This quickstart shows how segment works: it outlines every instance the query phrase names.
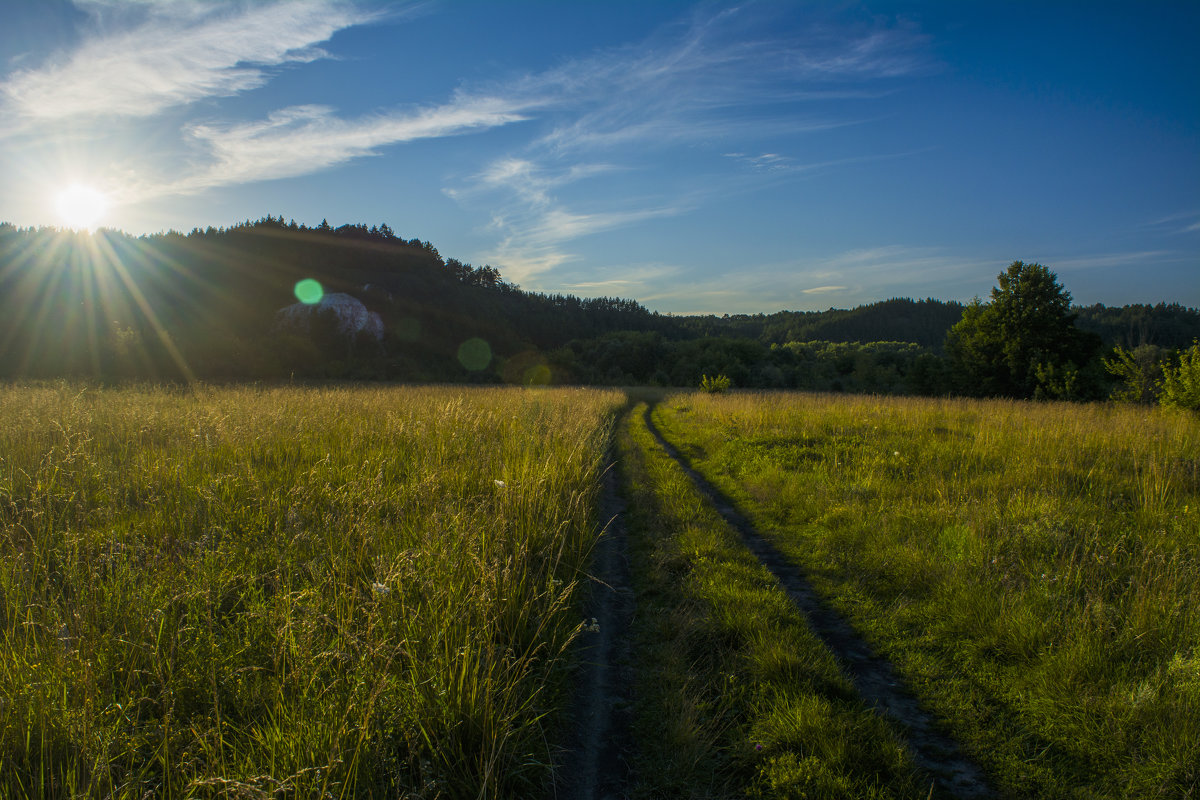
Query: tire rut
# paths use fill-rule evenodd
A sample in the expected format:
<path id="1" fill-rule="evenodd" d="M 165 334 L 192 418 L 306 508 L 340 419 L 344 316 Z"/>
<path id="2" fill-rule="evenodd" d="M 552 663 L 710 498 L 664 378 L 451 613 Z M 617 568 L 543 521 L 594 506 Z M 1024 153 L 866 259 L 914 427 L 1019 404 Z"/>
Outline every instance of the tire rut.
<path id="1" fill-rule="evenodd" d="M 611 467 L 605 476 L 600 502 L 601 518 L 608 521 L 597 542 L 592 560 L 591 589 L 586 605 L 588 620 L 594 619 L 596 630 L 584 631 L 579 653 L 580 663 L 575 676 L 572 700 L 567 712 L 571 727 L 558 761 L 552 795 L 555 800 L 619 800 L 626 797 L 631 778 L 628 748 L 630 743 L 632 675 L 629 634 L 635 603 L 630 580 L 626 530 L 623 519 L 624 504 L 617 492 L 615 470 Z"/>
<path id="2" fill-rule="evenodd" d="M 767 541 L 718 489 L 697 473 L 675 447 L 668 443 L 651 419 L 652 405 L 644 413 L 647 428 L 665 452 L 675 460 L 726 521 L 739 533 L 745 545 L 774 576 L 794 604 L 804 613 L 812 630 L 837 657 L 858 694 L 881 714 L 898 723 L 905 733 L 910 752 L 916 765 L 931 775 L 944 793 L 957 798 L 986 798 L 995 796 L 982 771 L 953 740 L 938 729 L 931 715 L 921 708 L 889 661 L 877 655 L 845 619 L 822 600 L 800 570 Z"/>

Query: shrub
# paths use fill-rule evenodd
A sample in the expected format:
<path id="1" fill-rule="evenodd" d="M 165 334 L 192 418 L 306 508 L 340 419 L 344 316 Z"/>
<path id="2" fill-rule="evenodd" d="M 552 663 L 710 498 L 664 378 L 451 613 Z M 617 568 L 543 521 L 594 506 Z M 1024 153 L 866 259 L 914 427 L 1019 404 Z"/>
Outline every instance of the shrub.
<path id="1" fill-rule="evenodd" d="M 1200 412 L 1200 341 L 1194 339 L 1192 346 L 1180 354 L 1178 367 L 1165 366 L 1163 380 L 1161 386 L 1160 403 L 1165 406 L 1172 406 Z"/>
<path id="2" fill-rule="evenodd" d="M 1130 351 L 1118 345 L 1114 349 L 1111 358 L 1104 358 L 1103 363 L 1106 370 L 1122 382 L 1112 390 L 1111 399 L 1122 402 L 1149 403 L 1155 402 L 1163 373 L 1164 352 L 1157 345 L 1143 344 Z"/>
<path id="3" fill-rule="evenodd" d="M 711 378 L 706 374 L 702 376 L 700 388 L 704 392 L 712 394 L 718 394 L 723 393 L 731 387 L 732 383 L 730 378 L 723 374 Z"/>

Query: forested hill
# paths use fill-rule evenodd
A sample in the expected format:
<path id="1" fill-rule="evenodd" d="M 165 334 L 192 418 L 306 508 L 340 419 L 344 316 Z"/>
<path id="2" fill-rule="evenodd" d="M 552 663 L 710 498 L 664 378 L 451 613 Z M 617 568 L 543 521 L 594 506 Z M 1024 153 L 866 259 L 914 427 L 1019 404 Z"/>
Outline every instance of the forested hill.
<path id="1" fill-rule="evenodd" d="M 469 338 L 486 341 L 495 357 L 551 348 L 571 339 L 595 337 L 616 330 L 666 330 L 673 323 L 632 301 L 613 298 L 584 299 L 524 292 L 506 281 L 490 266 L 477 267 L 442 257 L 431 243 L 397 236 L 387 225 L 303 226 L 268 217 L 234 226 L 135 238 L 107 230 L 92 235 L 0 225 L 0 373 L 6 376 L 113 375 L 180 377 L 187 371 L 197 376 L 238 378 L 327 377 L 434 380 L 457 380 L 469 376 L 457 356 L 460 345 Z M 303 329 L 280 325 L 278 310 L 298 301 L 294 289 L 301 280 L 316 280 L 327 294 L 344 292 L 381 317 L 385 336 L 378 342 L 340 332 L 333 320 L 318 320 Z"/>
<path id="2" fill-rule="evenodd" d="M 321 378 L 693 384 L 703 373 L 729 372 L 741 386 L 785 386 L 880 391 L 939 391 L 939 353 L 947 332 L 964 314 L 960 303 L 896 298 L 849 310 L 685 317 L 657 314 L 630 300 L 541 294 L 521 290 L 490 266 L 477 267 L 441 255 L 431 243 L 398 235 L 387 225 L 306 226 L 271 216 L 228 227 L 137 237 L 111 231 L 81 234 L 0 224 L 0 377 L 180 378 L 237 379 Z M 1077 308 L 1079 327 L 1099 333 L 1107 345 L 1181 347 L 1200 335 L 1200 313 L 1178 305 Z M 297 302 L 297 283 L 317 281 L 326 295 L 379 316 L 383 338 L 347 329 L 332 311 L 281 317 L 279 310 Z"/>

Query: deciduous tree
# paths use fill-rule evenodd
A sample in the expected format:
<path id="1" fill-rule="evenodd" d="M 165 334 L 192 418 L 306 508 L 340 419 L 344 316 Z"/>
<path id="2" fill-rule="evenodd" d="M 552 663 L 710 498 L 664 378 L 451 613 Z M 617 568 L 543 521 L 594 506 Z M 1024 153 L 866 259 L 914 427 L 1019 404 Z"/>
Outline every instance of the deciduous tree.
<path id="1" fill-rule="evenodd" d="M 1012 396 L 1020 398 L 1049 397 L 1079 398 L 1088 395 L 1095 387 L 1090 375 L 1085 373 L 1099 348 L 1099 338 L 1076 327 L 1070 310 L 1071 296 L 1058 281 L 1054 273 L 1040 264 L 1015 261 L 998 278 L 998 285 L 992 289 L 990 304 L 976 301 L 964 309 L 963 317 L 947 334 L 946 351 L 959 378 L 961 390 L 968 394 Z"/>

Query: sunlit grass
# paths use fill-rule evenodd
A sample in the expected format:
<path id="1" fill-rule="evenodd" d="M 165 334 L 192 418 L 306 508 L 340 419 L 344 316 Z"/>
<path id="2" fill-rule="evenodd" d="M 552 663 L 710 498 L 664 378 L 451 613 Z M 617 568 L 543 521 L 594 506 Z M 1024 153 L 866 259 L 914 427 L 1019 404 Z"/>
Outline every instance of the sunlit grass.
<path id="1" fill-rule="evenodd" d="M 739 501 L 747 512 L 898 667 L 1012 797 L 1178 797 L 1197 792 L 1200 777 L 1200 420 L 1194 415 L 1142 408 L 783 394 L 718 396 L 678 395 L 661 406 L 655 419 L 706 476 Z"/>
<path id="2" fill-rule="evenodd" d="M 278 797 L 515 796 L 543 787 L 551 763 L 549 715 L 561 702 L 563 651 L 580 626 L 574 595 L 596 528 L 594 503 L 612 416 L 624 398 L 618 394 L 571 390 L 158 388 L 100 389 L 65 384 L 0 387 L 0 791 L 4 797 Z"/>
<path id="3" fill-rule="evenodd" d="M 915 772 L 900 736 L 858 698 L 834 659 L 764 566 L 744 547 L 738 535 L 705 500 L 683 470 L 661 449 L 645 426 L 641 406 L 628 417 L 619 436 L 622 475 L 629 499 L 629 540 L 638 608 L 634 628 L 637 708 L 634 797 L 779 798 L 928 798 L 931 785 Z"/>

